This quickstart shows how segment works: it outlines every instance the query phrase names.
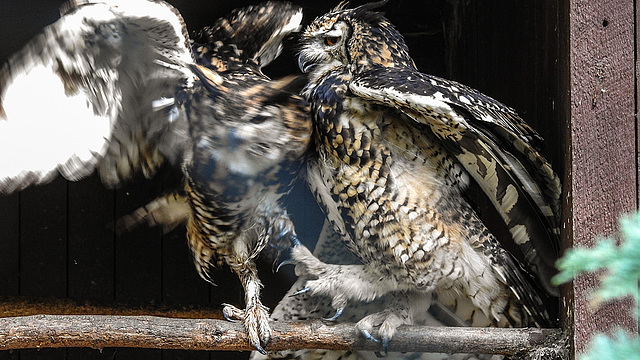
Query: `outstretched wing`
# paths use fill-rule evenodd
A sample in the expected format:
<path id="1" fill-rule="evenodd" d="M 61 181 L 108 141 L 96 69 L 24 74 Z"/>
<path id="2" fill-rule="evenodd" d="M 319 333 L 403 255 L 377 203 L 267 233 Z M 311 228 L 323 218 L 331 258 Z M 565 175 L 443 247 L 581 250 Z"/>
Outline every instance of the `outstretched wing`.
<path id="1" fill-rule="evenodd" d="M 180 14 L 166 2 L 146 0 L 75 0 L 63 7 L 61 18 L 47 28 L 0 69 L 0 193 L 7 193 L 48 181 L 59 173 L 69 180 L 77 180 L 89 175 L 98 166 L 105 184 L 115 186 L 139 170 L 150 176 L 164 159 L 174 157 L 175 147 L 184 120 L 175 107 L 161 107 L 166 98 L 173 98 L 176 88 L 190 82 L 193 75 L 185 64 L 193 63 L 187 32 Z"/>
<path id="2" fill-rule="evenodd" d="M 299 30 L 303 15 L 301 7 L 288 3 L 270 1 L 257 5 L 253 5 L 233 10 L 228 16 L 220 18 L 211 26 L 206 27 L 194 33 L 193 39 L 196 43 L 204 45 L 209 48 L 209 52 L 213 52 L 218 62 L 211 65 L 215 68 L 223 72 L 229 68 L 228 62 L 242 63 L 250 61 L 263 68 L 280 55 L 283 47 L 283 39 L 290 34 Z M 208 66 L 207 52 L 197 51 L 199 58 L 205 61 L 202 65 Z M 230 64 L 232 69 L 239 64 Z"/>
<path id="3" fill-rule="evenodd" d="M 509 229 L 514 241 L 523 251 L 525 259 L 542 280 L 546 288 L 552 293 L 556 292 L 549 283 L 550 277 L 555 273 L 554 263 L 557 258 L 558 239 L 559 200 L 562 186 L 550 165 L 540 154 L 537 149 L 542 143 L 541 139 L 517 114 L 514 110 L 483 94 L 462 84 L 425 74 L 406 68 L 389 68 L 380 66 L 372 68 L 355 75 L 349 89 L 357 96 L 398 109 L 419 123 L 427 125 L 443 144 L 459 161 L 487 195 Z"/>

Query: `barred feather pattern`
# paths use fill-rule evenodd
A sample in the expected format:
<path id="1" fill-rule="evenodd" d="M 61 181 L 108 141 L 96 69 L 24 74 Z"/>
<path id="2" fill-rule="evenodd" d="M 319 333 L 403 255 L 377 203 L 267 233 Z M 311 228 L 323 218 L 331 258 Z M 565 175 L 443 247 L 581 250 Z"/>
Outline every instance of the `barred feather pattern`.
<path id="1" fill-rule="evenodd" d="M 339 314 L 351 302 L 370 302 L 390 294 L 409 293 L 432 294 L 446 305 L 468 300 L 488 320 L 481 326 L 547 326 L 554 323 L 545 306 L 545 297 L 557 291 L 549 282 L 557 252 L 560 184 L 551 167 L 538 151 L 542 140 L 512 109 L 464 85 L 417 72 L 400 33 L 375 8 L 383 3 L 371 3 L 352 9 L 341 6 L 313 21 L 302 34 L 299 61 L 301 70 L 309 74 L 309 82 L 303 93 L 311 104 L 315 130 L 316 156 L 308 165 L 308 181 L 318 200 L 325 208 L 328 219 L 349 248 L 361 261 L 363 265 L 340 265 L 323 263 L 301 245 L 292 249 L 298 270 L 306 279 L 306 291 L 313 296 L 327 296 Z M 504 240 L 518 245 L 526 262 L 522 264 L 500 244 L 471 207 L 464 195 L 472 182 L 479 186 L 511 232 L 511 238 Z M 382 343 L 388 345 L 397 326 L 413 322 L 399 310 L 366 315 L 358 323 L 357 328 L 369 339 L 373 326 L 379 326 Z"/>

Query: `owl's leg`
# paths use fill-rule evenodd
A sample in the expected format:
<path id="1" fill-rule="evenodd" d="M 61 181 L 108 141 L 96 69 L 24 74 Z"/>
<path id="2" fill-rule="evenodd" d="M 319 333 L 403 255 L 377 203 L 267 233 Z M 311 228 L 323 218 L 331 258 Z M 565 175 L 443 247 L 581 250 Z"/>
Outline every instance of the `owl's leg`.
<path id="1" fill-rule="evenodd" d="M 332 306 L 336 311 L 336 315 L 326 320 L 337 320 L 349 300 L 363 301 L 368 302 L 376 299 L 392 291 L 401 290 L 398 284 L 393 278 L 382 276 L 374 269 L 375 265 L 371 264 L 363 265 L 343 265 L 327 264 L 317 259 L 304 245 L 297 245 L 292 248 L 292 257 L 296 263 L 296 275 L 308 278 L 305 289 L 301 290 L 297 294 L 308 292 L 314 295 L 329 296 L 332 300 Z"/>
<path id="2" fill-rule="evenodd" d="M 268 321 L 269 315 L 268 308 L 262 305 L 260 298 L 260 291 L 262 287 L 262 283 L 260 282 L 255 264 L 251 260 L 246 262 L 232 266 L 232 268 L 238 276 L 242 284 L 245 294 L 245 309 L 243 310 L 227 304 L 223 309 L 224 316 L 229 320 L 241 320 L 247 331 L 250 343 L 261 353 L 266 354 L 266 351 L 262 348 L 269 343 L 272 333 Z"/>
<path id="3" fill-rule="evenodd" d="M 177 227 L 186 224 L 192 211 L 187 196 L 176 192 L 160 197 L 156 198 L 144 206 L 127 215 L 124 216 L 116 221 L 115 228 L 116 232 L 120 234 L 126 231 L 131 231 L 137 227 L 145 224 L 151 227 L 158 226 L 162 226 L 163 232 L 167 233 Z"/>
<path id="4" fill-rule="evenodd" d="M 388 294 L 391 300 L 387 302 L 385 310 L 367 315 L 357 323 L 357 329 L 368 339 L 382 344 L 386 353 L 389 342 L 395 333 L 398 326 L 412 323 L 411 302 L 404 288 L 390 276 L 383 276 L 369 265 L 337 265 L 323 263 L 312 255 L 306 247 L 300 245 L 293 248 L 292 256 L 297 261 L 296 272 L 299 276 L 308 277 L 304 288 L 293 295 L 307 293 L 315 296 L 320 295 L 331 297 L 331 305 L 336 311 L 336 315 L 325 320 L 335 321 L 341 314 L 349 300 L 369 302 Z M 374 338 L 371 334 L 377 326 L 380 340 Z"/>

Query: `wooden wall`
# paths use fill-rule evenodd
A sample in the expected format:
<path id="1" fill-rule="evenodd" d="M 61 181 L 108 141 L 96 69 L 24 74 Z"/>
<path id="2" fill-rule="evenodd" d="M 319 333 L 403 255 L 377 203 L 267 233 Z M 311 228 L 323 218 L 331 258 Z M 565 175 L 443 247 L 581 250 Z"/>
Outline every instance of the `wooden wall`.
<path id="1" fill-rule="evenodd" d="M 592 1 L 571 0 L 566 9 L 568 20 L 567 52 L 568 56 L 566 83 L 566 88 L 571 95 L 564 103 L 563 109 L 569 116 L 565 133 L 566 147 L 572 157 L 565 168 L 566 204 L 566 241 L 576 246 L 591 246 L 597 237 L 616 231 L 618 215 L 635 211 L 638 207 L 637 137 L 636 60 L 634 52 L 636 37 L 634 6 L 632 1 Z M 593 309 L 585 298 L 585 293 L 598 283 L 594 276 L 586 276 L 575 281 L 567 292 L 567 301 L 573 305 L 568 321 L 575 323 L 574 344 L 578 351 L 584 349 L 593 332 L 608 332 L 619 327 L 636 332 L 638 327 L 637 318 L 628 314 L 636 306 L 630 301 L 617 302 Z"/>
<path id="2" fill-rule="evenodd" d="M 565 182 L 563 237 L 566 245 L 591 244 L 594 237 L 614 232 L 619 214 L 637 209 L 637 161 L 635 77 L 636 71 L 633 3 L 629 1 L 545 1 L 395 0 L 385 6 L 386 14 L 404 35 L 420 70 L 461 81 L 517 109 L 547 140 L 546 155 Z M 75 184 L 61 180 L 0 199 L 0 296 L 51 296 L 146 305 L 179 304 L 207 306 L 215 309 L 221 302 L 241 303 L 241 292 L 236 280 L 224 273 L 216 279 L 220 287 L 212 288 L 197 277 L 190 261 L 182 229 L 164 235 L 156 229 L 141 229 L 117 238 L 107 225 L 141 205 L 163 190 L 163 181 L 137 183 L 123 189 L 105 190 L 95 176 Z M 55 21 L 60 0 L 4 1 L 0 5 L 0 60 L 4 60 L 47 24 Z M 595 329 L 607 329 L 617 321 L 634 331 L 637 327 L 635 320 L 626 315 L 629 304 L 608 306 L 591 314 L 582 293 L 596 282 L 588 276 L 566 288 L 565 326 L 576 329 L 571 336 L 577 350 L 582 350 Z M 0 359 L 85 359 L 89 358 L 148 359 L 210 358 L 210 354 L 173 351 L 118 349 L 95 350 L 70 349 L 12 352 L 0 352 Z M 295 190 L 290 211 L 296 217 L 299 232 L 306 241 L 313 242 L 323 218 L 302 185 Z M 230 4 L 207 1 L 173 0 L 192 30 L 210 23 L 213 19 L 248 1 Z M 272 307 L 291 280 L 289 271 L 283 279 L 270 275 L 265 301 Z M 278 76 L 297 71 L 292 54 L 285 54 L 267 73 Z M 304 1 L 307 22 L 335 5 Z M 228 353 L 227 358 L 239 358 L 246 355 Z M 34 151 L 46 151 L 35 144 Z M 267 276 L 268 263 L 261 274 Z"/>

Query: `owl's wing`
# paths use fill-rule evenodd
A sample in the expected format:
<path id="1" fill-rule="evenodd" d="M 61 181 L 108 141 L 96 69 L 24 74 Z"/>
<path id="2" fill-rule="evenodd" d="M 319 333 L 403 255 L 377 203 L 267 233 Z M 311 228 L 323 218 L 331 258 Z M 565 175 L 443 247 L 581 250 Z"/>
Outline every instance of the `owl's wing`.
<path id="1" fill-rule="evenodd" d="M 443 144 L 458 160 L 489 198 L 507 226 L 515 243 L 520 246 L 526 260 L 543 282 L 549 292 L 557 293 L 548 280 L 555 272 L 554 264 L 559 247 L 558 236 L 559 202 L 561 187 L 559 180 L 549 164 L 537 150 L 543 141 L 512 109 L 485 95 L 462 84 L 428 75 L 409 69 L 375 67 L 355 75 L 349 89 L 357 96 L 398 109 L 417 122 L 427 125 Z"/>
<path id="2" fill-rule="evenodd" d="M 185 25 L 178 11 L 163 1 L 133 0 L 75 0 L 63 6 L 60 19 L 48 27 L 5 64 L 0 71 L 0 194 L 8 193 L 51 180 L 58 172 L 71 181 L 81 179 L 100 167 L 102 178 L 107 185 L 116 186 L 138 169 L 148 175 L 170 154 L 161 154 L 163 149 L 168 150 L 180 143 L 178 134 L 168 134 L 186 123 L 175 107 L 162 105 L 170 104 L 177 87 L 185 86 L 193 76 L 185 65 L 193 62 Z"/>
<path id="3" fill-rule="evenodd" d="M 300 29 L 303 15 L 301 7 L 289 3 L 269 1 L 258 5 L 253 5 L 233 10 L 228 16 L 220 18 L 211 26 L 206 27 L 193 34 L 193 40 L 197 43 L 208 46 L 216 51 L 233 51 L 228 48 L 221 49 L 222 46 L 233 46 L 238 53 L 218 55 L 223 58 L 233 57 L 243 59 L 250 59 L 263 68 L 278 57 L 283 48 L 283 38 Z"/>

